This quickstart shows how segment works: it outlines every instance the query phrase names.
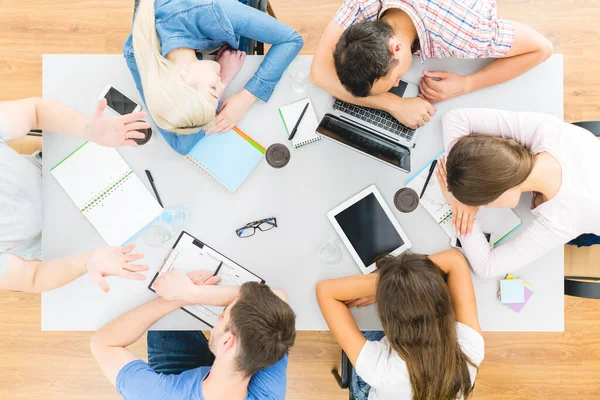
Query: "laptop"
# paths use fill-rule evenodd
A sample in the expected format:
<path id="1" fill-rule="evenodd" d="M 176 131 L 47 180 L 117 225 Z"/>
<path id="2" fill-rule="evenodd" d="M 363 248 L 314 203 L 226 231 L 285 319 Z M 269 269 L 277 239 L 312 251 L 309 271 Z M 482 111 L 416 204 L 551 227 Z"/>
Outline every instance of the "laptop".
<path id="1" fill-rule="evenodd" d="M 410 172 L 410 149 L 415 147 L 416 129 L 406 127 L 385 111 L 354 105 L 334 98 L 331 102 L 317 129 L 318 133 L 327 138 L 351 148 L 403 171 Z M 389 92 L 404 98 L 416 97 L 418 93 L 418 86 L 404 81 L 400 81 L 399 86 L 391 89 Z"/>

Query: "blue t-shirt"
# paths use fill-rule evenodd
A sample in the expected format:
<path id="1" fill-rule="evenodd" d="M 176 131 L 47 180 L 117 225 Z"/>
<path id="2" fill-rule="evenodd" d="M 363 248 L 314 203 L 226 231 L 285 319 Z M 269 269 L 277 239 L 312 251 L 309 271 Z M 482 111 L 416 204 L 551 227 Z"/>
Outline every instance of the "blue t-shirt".
<path id="1" fill-rule="evenodd" d="M 178 375 L 166 375 L 157 373 L 146 363 L 141 360 L 137 360 L 129 363 L 122 368 L 117 377 L 116 382 L 117 391 L 126 400 L 166 400 L 170 399 L 203 400 L 202 387 L 203 382 L 210 372 L 211 367 L 202 367 L 186 371 Z M 253 375 L 248 386 L 248 394 L 245 400 L 284 400 L 286 392 L 286 371 L 289 357 L 285 355 L 279 362 Z"/>

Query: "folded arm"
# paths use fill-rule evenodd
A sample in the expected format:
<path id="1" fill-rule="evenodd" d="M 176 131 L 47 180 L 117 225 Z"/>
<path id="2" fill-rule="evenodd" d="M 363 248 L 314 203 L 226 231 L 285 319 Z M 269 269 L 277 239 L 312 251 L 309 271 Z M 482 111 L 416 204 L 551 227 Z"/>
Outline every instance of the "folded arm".
<path id="1" fill-rule="evenodd" d="M 112 384 L 116 385 L 117 376 L 123 367 L 131 362 L 140 359 L 125 348 L 134 343 L 156 322 L 169 313 L 179 308 L 182 304 L 175 302 L 168 302 L 160 297 L 122 315 L 105 326 L 92 336 L 90 345 L 92 353 L 104 374 Z"/>
<path id="2" fill-rule="evenodd" d="M 351 276 L 343 278 L 324 280 L 317 283 L 316 290 L 316 294 L 320 309 L 326 322 L 337 341 L 347 355 L 354 366 L 366 341 L 345 302 L 359 298 L 375 296 L 376 292 L 378 274 L 368 274 L 370 275 Z"/>
<path id="3" fill-rule="evenodd" d="M 474 272 L 479 276 L 486 278 L 499 277 L 524 267 L 556 248 L 562 246 L 574 236 L 566 232 L 559 232 L 547 226 L 538 218 L 526 227 L 514 240 L 501 244 L 494 248 L 492 244 L 488 243 L 482 230 L 476 219 L 470 236 L 461 238 L 461 244 L 468 260 Z"/>
<path id="4" fill-rule="evenodd" d="M 466 325 L 481 333 L 481 329 L 478 319 L 478 314 L 475 295 L 471 275 L 468 264 L 463 255 L 457 250 L 448 250 L 435 254 L 429 257 L 434 263 L 444 270 L 447 275 L 447 284 L 457 321 Z"/>
<path id="5" fill-rule="evenodd" d="M 552 43 L 539 33 L 527 25 L 512 21 L 514 37 L 511 47 L 506 56 L 495 60 L 482 69 L 468 76 L 468 83 L 469 91 L 474 91 L 508 81 L 524 73 L 549 58 L 553 52 L 553 47 Z"/>

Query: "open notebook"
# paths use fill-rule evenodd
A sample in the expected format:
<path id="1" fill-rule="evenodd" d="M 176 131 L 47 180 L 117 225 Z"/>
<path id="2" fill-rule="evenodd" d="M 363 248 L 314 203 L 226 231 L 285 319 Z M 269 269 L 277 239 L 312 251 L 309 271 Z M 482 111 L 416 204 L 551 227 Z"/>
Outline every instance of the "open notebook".
<path id="1" fill-rule="evenodd" d="M 137 234 L 156 219 L 162 213 L 162 208 L 114 148 L 103 147 L 91 142 L 86 142 L 52 168 L 51 172 L 79 209 L 109 245 L 114 246 L 121 246 Z"/>
<path id="2" fill-rule="evenodd" d="M 266 149 L 236 127 L 222 134 L 205 135 L 188 153 L 186 157 L 190 162 L 204 171 L 219 183 L 230 191 L 235 192 L 263 158 Z"/>
<path id="3" fill-rule="evenodd" d="M 320 140 L 321 136 L 315 132 L 319 124 L 317 120 L 311 100 L 307 98 L 280 108 L 279 107 L 279 112 L 285 126 L 288 138 L 301 115 L 303 110 L 307 103 L 309 104 L 304 116 L 297 129 L 296 134 L 292 140 L 292 143 L 295 148 L 298 148 L 314 142 Z"/>
<path id="4" fill-rule="evenodd" d="M 487 208 L 481 207 L 476 217 L 483 231 L 494 235 L 494 246 L 498 245 L 501 241 L 521 225 L 522 221 L 518 217 L 513 210 L 506 208 Z M 452 223 L 452 211 L 450 206 L 444 197 L 437 178 L 435 170 L 430 178 L 423 196 L 419 202 L 440 226 L 451 239 L 455 233 Z M 413 176 L 406 181 L 406 186 L 411 188 L 416 191 L 417 195 L 421 194 L 430 171 L 431 164 L 441 156 L 445 152 L 441 152 L 440 154 L 430 161 Z"/>
<path id="5" fill-rule="evenodd" d="M 222 278 L 218 285 L 239 286 L 246 282 L 253 282 L 264 283 L 263 279 L 254 274 L 194 237 L 183 230 L 160 268 L 148 286 L 150 290 L 154 291 L 154 283 L 157 278 L 169 271 L 176 268 L 186 273 L 201 270 L 209 271 Z M 223 307 L 203 305 L 202 304 L 181 307 L 186 312 L 210 326 L 214 327 L 218 321 L 219 316 L 223 311 Z"/>

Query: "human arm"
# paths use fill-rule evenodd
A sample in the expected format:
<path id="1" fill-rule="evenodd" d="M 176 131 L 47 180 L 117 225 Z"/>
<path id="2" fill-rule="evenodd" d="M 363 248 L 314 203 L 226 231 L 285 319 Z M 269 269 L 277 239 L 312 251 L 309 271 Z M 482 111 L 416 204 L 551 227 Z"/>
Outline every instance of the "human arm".
<path id="1" fill-rule="evenodd" d="M 468 264 L 464 256 L 457 250 L 448 250 L 432 255 L 428 257 L 447 274 L 447 284 L 455 314 L 457 321 L 468 326 L 481 333 L 475 295 L 471 275 Z"/>
<path id="2" fill-rule="evenodd" d="M 297 32 L 269 15 L 252 7 L 243 4 L 236 0 L 223 0 L 218 3 L 231 21 L 237 35 L 262 42 L 271 45 L 258 69 L 242 90 L 224 100 L 215 120 L 215 127 L 208 133 L 223 132 L 229 130 L 242 119 L 252 104 L 258 99 L 267 103 L 284 72 L 299 52 L 303 45 L 303 39 Z"/>
<path id="3" fill-rule="evenodd" d="M 409 98 L 405 99 L 388 92 L 365 97 L 357 97 L 351 94 L 341 83 L 336 72 L 333 54 L 336 46 L 344 30 L 336 21 L 332 20 L 325 29 L 319 41 L 310 70 L 309 79 L 312 83 L 320 87 L 338 99 L 357 105 L 379 109 L 387 111 L 399 121 L 407 126 L 415 128 L 423 122 L 427 123 L 437 110 L 427 101 L 420 98 Z"/>
<path id="4" fill-rule="evenodd" d="M 556 248 L 560 247 L 573 238 L 573 234 L 552 226 L 544 217 L 539 216 L 525 228 L 514 240 L 502 243 L 495 247 L 487 241 L 481 228 L 476 219 L 470 236 L 461 239 L 462 248 L 475 274 L 483 278 L 499 277 L 524 267 Z"/>
<path id="5" fill-rule="evenodd" d="M 366 342 L 365 338 L 362 334 L 345 302 L 360 298 L 375 296 L 376 292 L 378 274 L 368 274 L 370 275 L 351 276 L 342 278 L 325 280 L 318 282 L 316 288 L 316 294 L 320 309 L 326 322 L 335 338 L 347 355 L 352 364 L 356 366 L 356 362 L 360 353 Z"/>
<path id="6" fill-rule="evenodd" d="M 11 254 L 5 254 L 7 263 L 4 273 L 0 275 L 0 290 L 6 290 L 26 292 L 44 292 L 60 287 L 88 272 L 90 276 L 105 292 L 109 292 L 109 286 L 103 277 L 110 276 L 118 276 L 129 279 L 144 280 L 145 276 L 138 272 L 149 270 L 148 266 L 130 263 L 142 258 L 143 254 L 131 254 L 134 244 L 123 248 L 113 247 L 105 247 L 76 255 L 53 260 L 39 261 L 27 261 Z"/>
<path id="7" fill-rule="evenodd" d="M 122 315 L 102 328 L 91 337 L 90 348 L 103 373 L 112 384 L 116 385 L 117 377 L 120 371 L 129 363 L 139 359 L 125 347 L 134 343 L 156 322 L 169 313 L 181 307 L 180 303 L 167 301 L 161 298 L 157 298 L 141 306 Z M 140 388 L 140 392 L 144 392 L 144 388 Z"/>
<path id="8" fill-rule="evenodd" d="M 483 58 L 497 58 L 480 70 L 470 75 L 462 75 L 441 71 L 426 71 L 419 85 L 421 96 L 431 102 L 438 102 L 511 80 L 527 71 L 549 58 L 553 51 L 553 46 L 544 36 L 526 25 L 516 22 L 497 19 L 491 21 L 483 20 L 488 24 L 487 31 L 492 33 L 487 44 L 487 40 L 472 42 L 477 45 L 486 44 L 486 48 L 482 48 L 479 54 Z M 508 45 L 502 45 L 510 40 L 507 27 L 512 25 L 513 34 L 512 43 L 508 51 L 503 51 L 502 47 L 508 48 Z"/>
<path id="9" fill-rule="evenodd" d="M 117 117 L 103 116 L 103 112 L 106 107 L 106 99 L 99 101 L 92 115 L 89 119 L 60 102 L 38 98 L 27 98 L 19 100 L 0 102 L 0 118 L 6 126 L 7 137 L 2 138 L 7 142 L 24 137 L 31 129 L 40 129 L 44 131 L 58 133 L 91 141 L 107 147 L 129 146 L 138 147 L 133 138 L 144 139 L 144 134 L 136 130 L 150 127 L 146 122 L 134 122 L 145 117 L 145 113 L 136 113 Z"/>

